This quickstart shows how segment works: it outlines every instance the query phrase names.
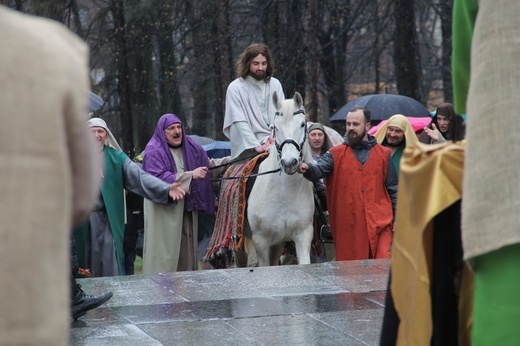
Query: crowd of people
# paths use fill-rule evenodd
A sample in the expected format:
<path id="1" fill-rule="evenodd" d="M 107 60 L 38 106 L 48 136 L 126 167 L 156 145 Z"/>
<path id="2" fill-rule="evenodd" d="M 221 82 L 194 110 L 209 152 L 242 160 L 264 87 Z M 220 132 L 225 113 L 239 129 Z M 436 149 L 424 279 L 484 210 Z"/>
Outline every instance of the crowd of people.
<path id="1" fill-rule="evenodd" d="M 282 84 L 274 76 L 274 63 L 268 45 L 252 44 L 239 56 L 236 65 L 237 78 L 227 88 L 223 132 L 231 141 L 231 156 L 218 160 L 210 159 L 202 147 L 185 133 L 185 126 L 176 114 L 165 114 L 158 120 L 156 129 L 146 147 L 142 166 L 132 161 L 121 149 L 105 121 L 99 118 L 85 119 L 86 99 L 85 92 L 88 88 L 87 46 L 63 28 L 46 21 L 29 18 L 0 7 L 0 31 L 17 33 L 3 45 L 12 53 L 0 55 L 1 66 L 28 56 L 38 57 L 39 64 L 21 71 L 11 90 L 4 93 L 5 105 L 17 103 L 9 112 L 0 140 L 2 153 L 13 158 L 12 164 L 2 166 L 1 191 L 11 203 L 2 209 L 3 220 L 9 220 L 5 228 L 17 231 L 5 238 L 7 255 L 1 266 L 12 275 L 0 284 L 2 296 L 16 297 L 3 309 L 16 324 L 0 323 L 0 340 L 24 344 L 32 343 L 25 336 L 25 328 L 32 328 L 30 335 L 45 344 L 64 344 L 66 335 L 66 315 L 76 319 L 110 299 L 111 291 L 95 298 L 86 294 L 76 282 L 79 267 L 88 268 L 91 275 L 97 277 L 134 274 L 136 229 L 125 228 L 126 221 L 142 222 L 144 227 L 143 272 L 149 274 L 164 272 L 197 270 L 198 213 L 214 214 L 215 198 L 212 178 L 220 174 L 218 168 L 235 159 L 245 159 L 268 150 L 274 143 L 272 125 L 275 112 L 272 96 L 275 92 L 284 100 Z M 298 173 L 314 183 L 316 217 L 326 216 L 316 224 L 331 226 L 333 247 L 321 238 L 322 255 L 315 258 L 315 262 L 387 258 L 391 257 L 396 221 L 399 181 L 402 159 L 407 148 L 461 141 L 465 138 L 466 123 L 451 103 L 443 103 L 437 108 L 430 124 L 417 135 L 404 115 L 394 114 L 373 136 L 368 133 L 371 127 L 371 110 L 363 107 L 355 107 L 346 114 L 344 143 L 333 146 L 323 125 L 315 122 L 307 130 L 313 160 L 299 163 Z M 474 251 L 480 267 L 502 265 L 508 252 L 486 255 L 502 245 L 495 245 Z M 479 304 L 474 307 L 486 312 L 485 295 L 500 290 L 495 286 L 488 286 L 489 272 L 481 271 L 477 277 Z M 70 253 L 72 271 L 70 311 L 64 310 L 68 272 L 65 260 Z M 22 131 L 46 147 L 30 145 L 15 133 Z M 56 66 L 52 82 L 36 71 Z M 30 119 L 24 117 L 31 104 L 38 104 L 39 115 Z M 60 43 L 56 51 L 43 49 L 41 43 L 50 38 L 50 46 Z M 24 282 L 23 293 L 12 294 L 15 282 Z M 24 206 L 26 213 L 22 217 L 12 210 L 9 206 Z M 19 50 L 20 43 L 35 50 L 31 52 Z M 35 278 L 25 274 L 36 270 L 42 274 Z M 36 97 L 38 90 L 46 90 L 44 99 Z M 135 205 L 129 205 L 128 195 L 138 199 Z M 55 82 L 57 74 L 63 74 L 62 85 Z M 23 269 L 15 272 L 8 269 L 15 265 Z M 507 271 L 496 280 L 506 281 Z M 41 250 L 36 257 L 32 252 L 36 246 Z M 51 100 L 61 100 L 64 104 L 52 104 Z M 44 159 L 25 161 L 24 157 Z M 52 124 L 67 124 L 53 129 Z M 480 191 L 475 189 L 474 194 L 481 197 Z M 64 132 L 56 136 L 52 130 Z M 39 200 L 45 195 L 45 204 Z"/>

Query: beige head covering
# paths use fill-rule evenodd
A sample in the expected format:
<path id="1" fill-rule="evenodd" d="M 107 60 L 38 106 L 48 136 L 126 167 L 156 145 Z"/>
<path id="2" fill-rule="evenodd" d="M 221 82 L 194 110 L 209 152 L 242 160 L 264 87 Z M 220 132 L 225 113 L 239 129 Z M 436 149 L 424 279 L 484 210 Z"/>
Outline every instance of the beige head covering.
<path id="1" fill-rule="evenodd" d="M 87 123 L 89 128 L 96 127 L 100 127 L 106 130 L 107 134 L 107 139 L 105 143 L 105 145 L 109 146 L 116 149 L 120 151 L 122 151 L 122 150 L 115 138 L 109 129 L 105 121 L 100 118 L 91 118 Z"/>
<path id="2" fill-rule="evenodd" d="M 406 143 L 406 147 L 412 146 L 417 147 L 419 142 L 418 138 L 413 128 L 408 120 L 404 115 L 400 114 L 396 114 L 389 118 L 378 130 L 375 134 L 378 144 L 382 144 L 385 139 L 388 126 L 394 126 L 399 128 L 404 131 Z"/>

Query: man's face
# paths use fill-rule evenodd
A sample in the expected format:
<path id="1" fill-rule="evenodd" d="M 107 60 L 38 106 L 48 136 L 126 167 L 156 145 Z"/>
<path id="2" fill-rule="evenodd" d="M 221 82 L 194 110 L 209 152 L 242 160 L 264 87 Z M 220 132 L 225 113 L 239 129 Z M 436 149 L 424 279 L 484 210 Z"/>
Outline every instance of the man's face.
<path id="1" fill-rule="evenodd" d="M 325 137 L 324 133 L 320 130 L 316 129 L 309 132 L 309 142 L 312 149 L 319 150 L 323 147 Z"/>
<path id="2" fill-rule="evenodd" d="M 386 141 L 388 145 L 396 147 L 400 145 L 403 141 L 405 137 L 404 131 L 398 127 L 396 126 L 391 126 L 391 125 L 387 127 L 386 134 Z"/>
<path id="3" fill-rule="evenodd" d="M 107 132 L 104 128 L 100 127 L 91 127 L 90 130 L 94 138 L 97 145 L 100 150 L 103 150 L 104 144 L 107 139 Z"/>
<path id="4" fill-rule="evenodd" d="M 449 126 L 450 122 L 449 118 L 443 115 L 437 115 L 437 122 L 439 127 L 439 131 L 442 133 L 446 133 L 449 129 Z"/>
<path id="5" fill-rule="evenodd" d="M 267 66 L 267 60 L 265 56 L 261 54 L 260 54 L 254 58 L 250 64 L 249 69 L 249 75 L 250 75 L 257 80 L 263 80 L 265 77 Z"/>
<path id="6" fill-rule="evenodd" d="M 370 128 L 370 123 L 365 123 L 364 115 L 362 110 L 356 110 L 358 111 L 348 113 L 346 119 L 346 131 L 348 138 L 348 143 L 351 145 L 359 143 L 363 140 L 367 140 L 367 133 Z"/>
<path id="7" fill-rule="evenodd" d="M 179 123 L 174 123 L 167 127 L 164 131 L 167 142 L 174 147 L 180 147 L 182 142 L 182 125 Z"/>

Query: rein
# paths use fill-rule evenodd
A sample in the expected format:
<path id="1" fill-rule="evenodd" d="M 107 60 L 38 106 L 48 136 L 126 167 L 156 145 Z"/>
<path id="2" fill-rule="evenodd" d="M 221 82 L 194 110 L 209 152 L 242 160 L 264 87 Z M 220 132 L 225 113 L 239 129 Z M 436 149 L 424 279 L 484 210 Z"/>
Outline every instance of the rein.
<path id="1" fill-rule="evenodd" d="M 259 176 L 269 174 L 280 172 L 281 172 L 281 168 L 279 168 L 272 170 L 263 172 L 261 173 L 257 173 L 243 176 L 233 177 L 225 177 L 213 179 L 210 180 L 212 181 L 232 180 L 234 179 L 242 179 Z"/>
<path id="2" fill-rule="evenodd" d="M 299 153 L 300 163 L 303 159 L 303 152 L 302 152 L 307 136 L 307 125 L 305 121 L 305 129 L 303 138 L 301 143 L 299 144 L 292 139 L 285 139 L 280 145 L 276 141 L 276 127 L 272 127 L 273 136 L 275 139 L 275 146 L 278 153 L 278 157 L 280 158 L 283 146 L 287 144 L 291 144 L 295 146 Z M 226 177 L 211 179 L 211 181 L 217 181 L 238 179 L 242 179 L 275 173 L 281 172 L 281 167 L 268 171 L 248 175 L 244 176 L 232 177 Z M 260 154 L 256 154 L 250 156 L 239 159 L 234 160 L 221 165 L 215 166 L 208 169 L 210 170 L 230 165 L 236 162 L 244 161 Z M 305 116 L 305 110 L 301 109 L 294 112 L 293 115 L 304 114 Z M 280 115 L 280 113 L 276 111 L 276 115 Z"/>
<path id="3" fill-rule="evenodd" d="M 260 173 L 257 173 L 243 176 L 231 177 L 224 177 L 212 179 L 210 180 L 214 182 L 217 181 L 227 180 L 240 179 L 244 179 L 246 178 L 259 176 L 268 174 L 280 172 L 282 168 L 277 168 L 279 169 L 276 169 Z M 233 160 L 223 164 L 209 168 L 209 170 L 210 170 L 222 167 L 229 166 L 234 163 L 244 161 L 255 157 L 261 154 L 255 154 L 242 158 Z"/>
<path id="4" fill-rule="evenodd" d="M 260 154 L 255 154 L 253 155 L 252 155 L 238 159 L 233 160 L 226 163 L 208 168 L 208 170 L 211 170 L 223 167 L 228 166 L 234 163 L 244 161 L 255 157 L 259 155 Z"/>

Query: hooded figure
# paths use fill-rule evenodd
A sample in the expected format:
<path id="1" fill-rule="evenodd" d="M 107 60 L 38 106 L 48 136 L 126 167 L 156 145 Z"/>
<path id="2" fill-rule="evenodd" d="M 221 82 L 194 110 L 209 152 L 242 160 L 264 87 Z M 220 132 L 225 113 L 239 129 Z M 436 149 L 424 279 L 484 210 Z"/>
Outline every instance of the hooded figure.
<path id="1" fill-rule="evenodd" d="M 319 156 L 323 156 L 322 155 L 328 150 L 333 146 L 332 140 L 329 137 L 323 125 L 319 123 L 313 123 L 308 127 L 308 131 L 309 135 L 312 131 L 317 130 L 321 130 L 324 134 L 324 142 L 321 148 L 321 154 L 316 158 L 313 152 L 313 157 L 316 161 Z"/>
<path id="2" fill-rule="evenodd" d="M 425 128 L 419 137 L 419 141 L 423 143 L 430 144 L 442 143 L 449 140 L 454 141 L 462 141 L 465 137 L 465 123 L 463 117 L 455 113 L 454 105 L 450 103 L 442 103 L 437 109 L 429 126 Z M 433 139 L 438 136 L 437 140 Z"/>
<path id="3" fill-rule="evenodd" d="M 107 138 L 104 144 L 107 146 L 111 147 L 119 151 L 123 151 L 122 150 L 117 141 L 108 127 L 106 123 L 103 119 L 99 118 L 90 118 L 92 119 L 88 120 L 87 124 L 89 128 L 96 127 L 100 127 L 104 129 L 107 133 Z"/>
<path id="4" fill-rule="evenodd" d="M 399 174 L 400 166 L 400 162 L 403 152 L 406 147 L 412 146 L 416 147 L 419 140 L 413 128 L 407 118 L 401 114 L 396 114 L 389 118 L 378 130 L 374 135 L 378 143 L 389 148 L 391 151 L 391 157 L 397 173 Z M 400 141 L 400 136 L 404 137 Z"/>
<path id="5" fill-rule="evenodd" d="M 148 143 L 146 147 L 142 166 L 144 170 L 168 183 L 179 182 L 188 193 L 183 200 L 179 201 L 177 208 L 169 208 L 152 202 L 148 200 L 144 200 L 144 213 L 145 237 L 143 253 L 143 270 L 145 274 L 180 271 L 195 270 L 197 265 L 196 256 L 197 252 L 198 216 L 199 211 L 210 214 L 214 214 L 215 202 L 211 176 L 206 174 L 210 165 L 210 161 L 204 149 L 190 137 L 186 135 L 180 119 L 175 114 L 164 114 L 159 120 L 153 136 Z M 172 131 L 172 137 L 179 144 L 171 144 L 165 131 Z M 180 126 L 171 126 L 175 124 Z"/>

